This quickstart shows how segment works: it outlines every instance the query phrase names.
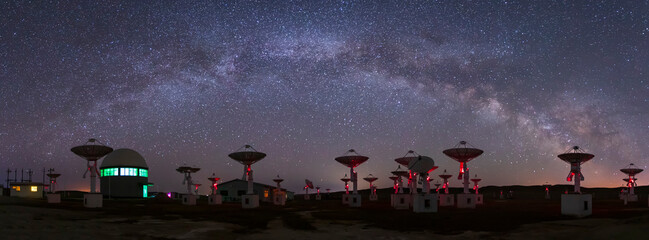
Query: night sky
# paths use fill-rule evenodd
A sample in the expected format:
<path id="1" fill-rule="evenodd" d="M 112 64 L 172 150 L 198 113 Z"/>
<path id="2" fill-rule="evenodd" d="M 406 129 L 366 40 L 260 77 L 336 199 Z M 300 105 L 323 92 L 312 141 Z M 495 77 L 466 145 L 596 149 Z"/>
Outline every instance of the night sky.
<path id="1" fill-rule="evenodd" d="M 622 187 L 620 169 L 632 162 L 646 170 L 649 159 L 649 1 L 614 1 L 594 2 L 570 1 L 471 1 L 412 2 L 394 1 L 382 5 L 372 1 L 269 1 L 229 3 L 225 1 L 186 2 L 164 1 L 112 1 L 101 3 L 1 1 L 0 10 L 0 179 L 4 182 L 6 168 L 33 168 L 40 182 L 43 168 L 54 168 L 62 174 L 58 188 L 88 190 L 88 179 L 82 179 L 86 162 L 69 150 L 93 137 L 114 148 L 131 148 L 141 153 L 148 162 L 153 191 L 183 191 L 182 175 L 173 170 L 184 163 L 202 168 L 195 179 L 207 186 L 207 177 L 213 173 L 225 180 L 242 177 L 243 167 L 226 156 L 247 143 L 269 156 L 253 166 L 255 181 L 271 184 L 276 174 L 286 179 L 284 186 L 300 192 L 306 177 L 322 188 L 343 189 L 341 178 L 350 170 L 333 160 L 351 148 L 371 158 L 357 169 L 361 178 L 371 173 L 379 178 L 378 188 L 391 187 L 390 174 L 398 165 L 393 161 L 410 150 L 432 157 L 440 168 L 432 173 L 436 178 L 445 168 L 454 175 L 450 187 L 462 186 L 457 178 L 459 164 L 441 153 L 463 139 L 486 153 L 469 163 L 470 171 L 483 179 L 481 185 L 505 185 L 566 184 L 569 166 L 555 157 L 576 145 L 597 156 L 583 166 L 584 186 Z M 637 175 L 639 185 L 649 184 L 649 173 Z M 359 188 L 368 188 L 368 184 L 360 179 Z"/>

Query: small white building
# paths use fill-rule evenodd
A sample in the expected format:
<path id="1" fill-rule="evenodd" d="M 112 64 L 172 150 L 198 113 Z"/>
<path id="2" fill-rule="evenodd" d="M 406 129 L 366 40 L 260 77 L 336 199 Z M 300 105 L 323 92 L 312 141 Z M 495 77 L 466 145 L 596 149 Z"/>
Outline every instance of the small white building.
<path id="1" fill-rule="evenodd" d="M 10 182 L 10 196 L 14 197 L 33 198 L 43 198 L 43 183 L 37 182 Z"/>
<path id="2" fill-rule="evenodd" d="M 246 194 L 247 190 L 247 181 L 239 179 L 235 179 L 218 184 L 218 192 L 222 197 L 222 202 L 241 202 L 241 196 Z M 277 187 L 265 184 L 254 182 L 253 185 L 253 193 L 259 195 L 259 200 L 263 202 L 273 202 L 273 191 Z M 294 196 L 294 192 L 286 191 L 285 189 L 281 189 L 286 192 L 286 200 L 293 200 Z"/>

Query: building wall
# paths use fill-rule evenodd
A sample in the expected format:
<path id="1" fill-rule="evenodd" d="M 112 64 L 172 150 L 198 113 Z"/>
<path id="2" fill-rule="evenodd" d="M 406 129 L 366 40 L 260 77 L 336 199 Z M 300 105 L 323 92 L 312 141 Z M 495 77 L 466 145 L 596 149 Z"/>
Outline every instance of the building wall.
<path id="1" fill-rule="evenodd" d="M 247 190 L 247 181 L 236 180 L 222 184 L 219 184 L 217 191 L 222 196 L 222 200 L 226 202 L 234 202 L 241 201 L 241 195 L 246 194 Z M 272 202 L 272 195 L 274 187 L 267 186 L 262 184 L 253 184 L 253 193 L 259 195 L 260 201 L 265 202 Z M 288 201 L 293 199 L 293 193 L 288 191 L 287 196 Z"/>
<path id="2" fill-rule="evenodd" d="M 10 196 L 14 197 L 35 198 L 42 198 L 43 196 L 43 185 L 39 183 L 21 183 L 19 184 L 10 184 Z"/>
<path id="3" fill-rule="evenodd" d="M 128 198 L 143 198 L 143 186 L 148 185 L 148 178 L 144 177 L 122 176 L 106 176 L 100 178 L 100 186 L 101 192 L 105 197 Z"/>

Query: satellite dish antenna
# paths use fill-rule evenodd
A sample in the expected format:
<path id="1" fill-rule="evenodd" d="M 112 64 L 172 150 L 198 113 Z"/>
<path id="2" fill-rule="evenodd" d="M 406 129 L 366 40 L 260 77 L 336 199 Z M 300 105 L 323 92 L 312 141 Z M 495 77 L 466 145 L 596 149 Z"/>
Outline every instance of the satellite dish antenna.
<path id="1" fill-rule="evenodd" d="M 440 189 L 439 188 L 441 185 L 437 180 L 434 185 L 436 186 L 436 191 L 438 194 Z"/>
<path id="2" fill-rule="evenodd" d="M 395 190 L 394 194 L 397 194 L 399 189 L 398 181 L 400 177 L 396 175 L 393 175 L 388 178 L 392 180 L 393 180 L 393 189 Z"/>
<path id="3" fill-rule="evenodd" d="M 628 194 L 632 196 L 633 195 L 635 195 L 634 190 L 634 189 L 637 185 L 635 176 L 643 171 L 644 170 L 637 167 L 632 163 L 622 169 L 620 169 L 620 171 L 628 175 L 628 178 L 622 179 L 627 182 L 627 187 L 629 190 Z"/>
<path id="4" fill-rule="evenodd" d="M 215 195 L 217 194 L 218 184 L 217 182 L 221 179 L 217 177 L 216 178 L 215 173 L 213 173 L 211 177 L 208 178 L 208 179 L 212 184 L 211 195 Z"/>
<path id="5" fill-rule="evenodd" d="M 376 189 L 374 185 L 373 186 L 373 182 L 379 179 L 371 174 L 370 173 L 367 177 L 363 178 L 366 181 L 370 183 L 370 199 L 375 199 L 376 193 Z"/>
<path id="6" fill-rule="evenodd" d="M 339 179 L 345 183 L 345 186 L 346 194 L 349 194 L 349 189 L 348 182 L 351 180 L 347 175 L 346 173 L 345 176 L 343 178 Z"/>
<path id="7" fill-rule="evenodd" d="M 311 180 L 305 179 L 305 184 L 306 184 L 304 188 L 305 192 L 305 200 L 309 200 L 310 199 L 310 195 L 309 197 L 308 191 L 309 189 L 313 189 L 314 187 L 313 183 L 310 181 Z"/>
<path id="8" fill-rule="evenodd" d="M 90 172 L 91 179 L 90 184 L 90 193 L 96 193 L 96 178 L 99 173 L 97 169 L 97 161 L 114 150 L 110 147 L 106 146 L 97 140 L 91 137 L 84 145 L 77 146 L 72 148 L 71 151 L 75 154 L 87 160 L 87 169 L 83 176 L 85 179 L 86 173 Z"/>
<path id="9" fill-rule="evenodd" d="M 281 188 L 281 184 L 279 184 L 285 180 L 279 177 L 281 176 L 277 175 L 275 179 L 273 179 L 274 183 L 275 181 L 277 186 L 278 192 Z"/>
<path id="10" fill-rule="evenodd" d="M 198 195 L 199 187 L 203 184 L 197 183 L 193 184 L 193 185 L 195 188 L 195 194 Z"/>
<path id="11" fill-rule="evenodd" d="M 285 180 L 278 175 L 273 180 L 276 184 L 276 188 L 273 192 L 273 204 L 278 205 L 285 205 L 286 199 L 286 192 L 282 191 L 281 186 L 281 182 L 283 182 Z"/>
<path id="12" fill-rule="evenodd" d="M 595 157 L 593 154 L 585 153 L 582 149 L 575 145 L 572 149 L 565 153 L 558 155 L 560 159 L 570 164 L 571 168 L 570 172 L 567 178 L 567 181 L 572 181 L 574 176 L 574 193 L 581 193 L 580 186 L 580 182 L 585 179 L 581 171 L 581 165 Z"/>
<path id="13" fill-rule="evenodd" d="M 474 184 L 473 190 L 474 190 L 476 195 L 480 194 L 479 193 L 478 188 L 479 188 L 479 184 L 478 183 L 483 179 L 478 178 L 476 173 L 475 176 L 471 181 L 475 183 Z"/>
<path id="14" fill-rule="evenodd" d="M 52 168 L 51 167 L 48 171 L 48 174 L 45 174 L 48 176 L 50 185 L 49 191 L 50 193 L 54 193 L 56 192 L 57 178 L 62 175 L 58 173 L 54 173 L 54 169 Z"/>
<path id="15" fill-rule="evenodd" d="M 347 151 L 346 155 L 340 156 L 341 157 L 336 157 L 335 160 L 336 161 L 350 168 L 350 173 L 351 181 L 353 184 L 353 194 L 358 194 L 357 187 L 357 178 L 358 180 L 357 174 L 354 170 L 354 168 L 360 165 L 369 159 L 369 157 L 363 156 L 358 154 L 354 149 L 351 149 Z"/>
<path id="16" fill-rule="evenodd" d="M 399 165 L 396 170 L 391 172 L 392 174 L 397 176 L 398 178 L 398 193 L 402 194 L 403 192 L 403 181 L 402 179 L 403 177 L 408 178 L 410 175 L 408 171 L 402 170 L 400 165 Z"/>
<path id="17" fill-rule="evenodd" d="M 193 195 L 193 193 L 192 188 L 194 184 L 192 180 L 191 174 L 197 172 L 201 169 L 199 168 L 187 166 L 182 166 L 178 168 L 177 167 L 176 171 L 183 174 L 184 178 L 182 184 L 186 184 L 187 188 L 187 192 L 189 195 Z"/>
<path id="18" fill-rule="evenodd" d="M 232 159 L 244 165 L 244 177 L 247 176 L 248 186 L 247 191 L 247 195 L 251 195 L 254 194 L 253 187 L 253 172 L 251 168 L 251 165 L 261 160 L 266 157 L 266 154 L 261 152 L 256 151 L 253 147 L 249 145 L 245 145 L 245 146 L 239 149 L 235 152 L 227 155 Z"/>
<path id="19" fill-rule="evenodd" d="M 310 189 L 314 189 L 314 185 L 313 184 L 310 180 L 306 179 L 305 180 L 306 186 L 304 187 Z"/>
<path id="20" fill-rule="evenodd" d="M 433 159 L 427 156 L 419 156 L 409 161 L 408 167 L 411 171 L 416 173 L 419 176 L 423 183 L 423 189 L 424 193 L 428 194 L 430 192 L 429 173 L 434 170 L 438 168 L 435 164 Z M 416 193 L 416 187 L 415 190 Z"/>
<path id="21" fill-rule="evenodd" d="M 409 163 L 420 156 L 418 154 L 412 150 L 409 150 L 404 156 L 399 158 L 395 159 L 396 162 L 405 167 L 408 167 Z M 417 188 L 416 173 L 411 170 L 410 169 L 408 176 L 404 176 L 408 178 L 408 186 L 410 190 L 411 194 L 412 194 L 417 192 Z"/>
<path id="22" fill-rule="evenodd" d="M 464 179 L 463 183 L 464 187 L 464 193 L 467 194 L 469 193 L 469 173 L 468 162 L 472 160 L 481 155 L 484 151 L 476 148 L 471 148 L 467 147 L 467 141 L 461 141 L 452 148 L 444 150 L 443 153 L 449 157 L 459 162 L 460 164 L 460 171 L 458 176 L 458 180 Z"/>
<path id="23" fill-rule="evenodd" d="M 448 179 L 452 177 L 452 175 L 448 174 L 446 168 L 442 174 L 438 176 L 443 179 L 443 184 L 442 188 L 444 189 L 444 194 L 449 194 L 448 181 Z"/>

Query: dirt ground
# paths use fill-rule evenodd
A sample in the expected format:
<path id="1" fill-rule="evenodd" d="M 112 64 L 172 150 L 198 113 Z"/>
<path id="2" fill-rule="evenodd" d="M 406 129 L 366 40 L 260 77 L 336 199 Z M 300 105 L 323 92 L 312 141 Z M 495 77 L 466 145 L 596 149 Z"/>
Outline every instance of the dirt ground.
<path id="1" fill-rule="evenodd" d="M 175 201 L 162 199 L 132 200 L 106 200 L 102 209 L 85 209 L 79 200 L 66 200 L 59 204 L 48 204 L 43 200 L 34 200 L 0 197 L 0 239 L 233 239 L 432 239 L 605 239 L 640 238 L 649 235 L 649 210 L 645 201 L 625 206 L 618 200 L 595 200 L 593 216 L 581 219 L 560 216 L 560 204 L 558 200 L 530 199 L 508 200 L 487 200 L 485 204 L 474 209 L 440 208 L 437 213 L 419 214 L 390 208 L 388 202 L 365 202 L 361 209 L 351 209 L 341 205 L 339 200 L 305 201 L 296 200 L 282 207 L 263 204 L 259 209 L 243 210 L 236 202 L 212 207 L 201 201 L 198 206 L 184 206 Z"/>

